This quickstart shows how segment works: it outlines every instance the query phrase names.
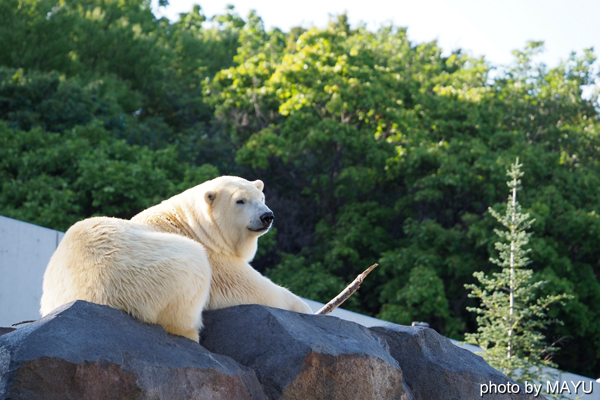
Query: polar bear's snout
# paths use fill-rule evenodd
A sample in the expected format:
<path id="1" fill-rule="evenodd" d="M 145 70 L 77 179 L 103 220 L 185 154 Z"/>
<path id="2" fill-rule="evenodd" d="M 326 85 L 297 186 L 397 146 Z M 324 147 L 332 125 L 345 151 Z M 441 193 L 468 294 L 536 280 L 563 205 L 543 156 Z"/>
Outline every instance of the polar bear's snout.
<path id="1" fill-rule="evenodd" d="M 269 212 L 266 212 L 260 216 L 260 220 L 264 228 L 270 227 L 274 219 L 274 215 L 272 211 L 267 211 Z"/>
<path id="2" fill-rule="evenodd" d="M 267 206 L 262 203 L 259 203 L 256 212 L 251 220 L 250 224 L 248 227 L 249 230 L 262 234 L 267 232 L 271 226 L 274 220 L 274 214 Z"/>

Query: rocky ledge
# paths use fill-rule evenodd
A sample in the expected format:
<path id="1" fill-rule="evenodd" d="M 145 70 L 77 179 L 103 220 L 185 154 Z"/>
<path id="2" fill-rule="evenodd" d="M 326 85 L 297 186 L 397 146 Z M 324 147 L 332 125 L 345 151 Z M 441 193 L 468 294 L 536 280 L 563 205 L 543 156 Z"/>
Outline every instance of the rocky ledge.
<path id="1" fill-rule="evenodd" d="M 185 338 L 167 334 L 160 326 L 141 323 L 123 312 L 83 301 L 76 301 L 60 308 L 44 318 L 17 330 L 0 330 L 0 399 L 50 400 L 55 399 L 299 399 L 412 399 L 427 400 L 480 399 L 480 384 L 516 384 L 485 363 L 481 357 L 456 346 L 446 338 L 427 328 L 389 325 L 369 329 L 355 323 L 328 316 L 302 314 L 255 305 L 238 306 L 204 313 L 205 327 L 202 331 L 200 344 Z M 534 399 L 520 388 L 520 393 L 483 395 L 485 399 Z"/>

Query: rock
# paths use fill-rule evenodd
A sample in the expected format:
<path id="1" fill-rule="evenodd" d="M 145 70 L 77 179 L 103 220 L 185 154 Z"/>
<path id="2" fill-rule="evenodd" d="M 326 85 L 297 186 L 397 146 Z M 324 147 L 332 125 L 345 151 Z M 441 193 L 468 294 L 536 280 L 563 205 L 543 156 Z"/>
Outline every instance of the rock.
<path id="1" fill-rule="evenodd" d="M 201 344 L 212 352 L 230 356 L 243 365 L 254 369 L 269 399 L 296 399 L 300 400 L 323 399 L 413 399 L 411 392 L 405 384 L 402 370 L 378 340 L 364 327 L 355 323 L 329 316 L 301 314 L 257 305 L 244 305 L 226 309 L 204 312 L 205 327 L 201 333 Z"/>
<path id="2" fill-rule="evenodd" d="M 189 339 L 167 334 L 160 326 L 143 324 L 125 313 L 108 307 L 81 301 L 76 301 L 60 308 L 44 318 L 17 330 L 0 336 L 0 398 L 36 400 L 74 399 L 266 399 L 254 372 L 239 365 L 229 357 L 213 354 Z"/>
<path id="3" fill-rule="evenodd" d="M 4 335 L 5 334 L 9 333 L 17 329 L 13 328 L 7 327 L 0 327 L 0 336 Z"/>
<path id="4" fill-rule="evenodd" d="M 525 394 L 524 388 L 492 368 L 480 357 L 457 346 L 431 329 L 393 325 L 369 328 L 330 316 L 301 314 L 257 305 L 247 305 L 204 312 L 205 327 L 201 333 L 201 345 L 185 338 L 167 334 L 160 326 L 145 324 L 120 311 L 87 302 L 78 301 L 64 306 L 46 317 L 16 330 L 0 328 L 0 399 L 26 400 L 113 399 L 160 400 L 199 399 L 328 399 L 400 399 L 430 400 L 481 399 L 481 385 L 488 385 L 489 390 L 482 399 L 534 399 L 533 395 Z M 509 382 L 511 392 L 518 386 L 519 393 L 505 393 Z"/>
<path id="5" fill-rule="evenodd" d="M 368 329 L 387 343 L 391 354 L 404 372 L 404 377 L 416 400 L 448 400 L 481 399 L 481 384 L 488 384 L 489 393 L 483 395 L 484 399 L 494 400 L 521 399 L 534 399 L 533 395 L 525 393 L 524 388 L 487 364 L 483 358 L 467 350 L 460 348 L 432 329 L 419 327 L 410 327 L 390 324 L 382 327 L 373 327 Z M 507 390 L 515 392 L 518 386 L 519 393 L 498 393 Z M 491 387 L 490 383 L 503 386 Z M 511 384 L 511 389 L 506 388 L 507 383 Z M 543 399 L 540 395 L 536 400 Z"/>

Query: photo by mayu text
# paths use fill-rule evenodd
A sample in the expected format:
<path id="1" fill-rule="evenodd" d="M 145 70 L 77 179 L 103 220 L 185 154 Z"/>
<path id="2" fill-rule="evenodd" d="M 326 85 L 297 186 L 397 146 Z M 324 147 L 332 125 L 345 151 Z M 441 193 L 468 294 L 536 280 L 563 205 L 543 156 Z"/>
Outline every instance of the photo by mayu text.
<path id="1" fill-rule="evenodd" d="M 541 383 L 530 383 L 525 381 L 524 387 L 516 383 L 507 382 L 506 384 L 498 384 L 490 382 L 488 383 L 480 384 L 480 396 L 483 397 L 487 394 L 514 394 L 524 392 L 522 393 L 533 394 L 535 398 L 541 394 L 591 394 L 593 391 L 593 381 L 565 381 L 561 382 L 557 381 L 547 381 L 545 386 Z M 544 388 L 544 393 L 541 392 Z"/>

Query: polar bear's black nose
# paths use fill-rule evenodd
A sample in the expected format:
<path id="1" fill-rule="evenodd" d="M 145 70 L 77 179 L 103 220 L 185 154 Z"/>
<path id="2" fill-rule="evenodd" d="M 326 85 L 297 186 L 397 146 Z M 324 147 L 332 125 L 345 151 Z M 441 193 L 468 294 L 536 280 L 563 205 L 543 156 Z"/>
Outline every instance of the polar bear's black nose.
<path id="1" fill-rule="evenodd" d="M 264 227 L 270 226 L 274 219 L 274 215 L 273 212 L 270 211 L 265 213 L 260 216 L 260 219 Z"/>

